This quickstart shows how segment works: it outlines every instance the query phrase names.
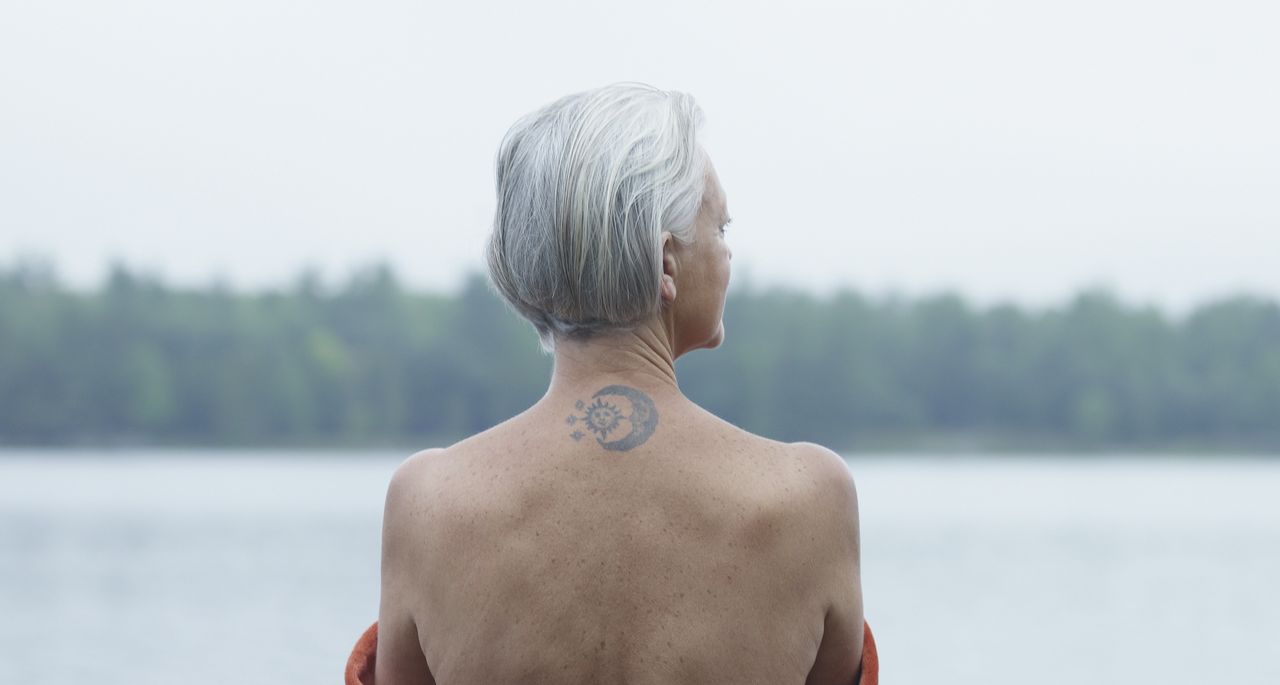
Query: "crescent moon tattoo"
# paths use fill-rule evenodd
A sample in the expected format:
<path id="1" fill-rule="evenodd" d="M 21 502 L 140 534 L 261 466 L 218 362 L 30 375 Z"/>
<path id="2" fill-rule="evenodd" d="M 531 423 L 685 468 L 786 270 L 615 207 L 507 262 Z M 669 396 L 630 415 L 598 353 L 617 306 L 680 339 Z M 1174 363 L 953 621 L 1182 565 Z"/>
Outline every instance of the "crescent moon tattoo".
<path id="1" fill-rule="evenodd" d="M 632 387 L 623 385 L 608 385 L 593 394 L 590 406 L 580 399 L 574 406 L 582 415 L 572 414 L 565 419 L 569 426 L 577 426 L 580 422 L 585 429 L 595 434 L 597 443 L 607 449 L 614 451 L 626 451 L 646 442 L 655 431 L 658 421 L 656 405 L 648 395 Z M 609 434 L 618 429 L 624 421 L 629 425 L 629 431 L 620 438 L 609 440 Z M 607 398 L 623 397 L 631 407 L 627 414 L 618 404 Z M 582 429 L 575 429 L 570 435 L 576 442 L 586 436 Z"/>

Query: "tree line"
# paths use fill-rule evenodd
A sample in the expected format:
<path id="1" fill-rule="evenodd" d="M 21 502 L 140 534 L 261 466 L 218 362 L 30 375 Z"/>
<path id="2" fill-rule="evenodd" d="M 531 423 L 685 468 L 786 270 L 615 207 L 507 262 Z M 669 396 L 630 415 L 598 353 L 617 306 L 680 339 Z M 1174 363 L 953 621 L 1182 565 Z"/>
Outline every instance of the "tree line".
<path id="1" fill-rule="evenodd" d="M 50 445 L 102 444 L 354 446 L 361 445 L 439 445 L 487 428 L 525 409 L 545 392 L 552 360 L 539 350 L 533 330 L 502 305 L 479 274 L 471 274 L 456 294 L 411 292 L 386 264 L 368 264 L 333 286 L 306 270 L 281 288 L 241 294 L 219 285 L 181 289 L 117 263 L 99 287 L 86 293 L 66 287 L 47 262 L 26 260 L 0 268 L 0 444 Z M 916 445 L 974 448 L 1280 450 L 1280 304 L 1245 294 L 1205 303 L 1178 321 L 1153 308 L 1126 305 L 1104 288 L 1087 288 L 1062 305 L 1030 311 L 1008 303 L 977 309 L 956 295 L 868 297 L 848 288 L 824 298 L 795 289 L 746 287 L 730 291 L 725 313 L 726 343 L 716 351 L 695 351 L 676 362 L 681 388 L 689 397 L 728 421 L 777 440 L 812 440 L 839 449 L 885 449 Z"/>

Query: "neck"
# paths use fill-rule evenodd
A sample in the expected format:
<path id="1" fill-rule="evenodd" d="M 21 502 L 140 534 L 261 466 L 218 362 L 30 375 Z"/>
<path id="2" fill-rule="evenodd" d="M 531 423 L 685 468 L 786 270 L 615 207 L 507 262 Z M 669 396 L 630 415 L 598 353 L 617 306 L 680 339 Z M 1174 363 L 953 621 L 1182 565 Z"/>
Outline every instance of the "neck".
<path id="1" fill-rule="evenodd" d="M 545 398 L 557 398 L 565 395 L 578 397 L 602 384 L 619 383 L 653 391 L 673 390 L 679 392 L 674 366 L 674 340 L 660 320 L 656 319 L 631 331 L 599 334 L 583 341 L 560 339 L 555 344 L 553 375 Z"/>

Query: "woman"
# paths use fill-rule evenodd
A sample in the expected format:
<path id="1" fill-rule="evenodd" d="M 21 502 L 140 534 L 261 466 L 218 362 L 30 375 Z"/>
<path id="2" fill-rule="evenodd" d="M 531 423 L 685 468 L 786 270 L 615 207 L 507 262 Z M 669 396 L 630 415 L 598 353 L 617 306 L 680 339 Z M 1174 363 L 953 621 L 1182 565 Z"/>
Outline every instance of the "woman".
<path id="1" fill-rule="evenodd" d="M 854 683 L 875 654 L 861 614 L 857 501 L 854 483 L 840 456 L 814 443 L 785 444 L 751 434 L 712 415 L 686 398 L 678 387 L 674 361 L 689 351 L 721 345 L 731 254 L 724 232 L 729 219 L 724 190 L 696 135 L 702 114 L 690 96 L 637 84 L 619 84 L 565 97 L 519 120 L 503 139 L 497 161 L 497 212 L 486 255 L 492 284 L 511 307 L 533 325 L 555 365 L 548 391 L 534 406 L 501 424 L 446 448 L 424 450 L 405 461 L 392 476 L 385 503 L 380 617 L 353 654 L 351 682 L 473 684 L 514 683 Z"/>

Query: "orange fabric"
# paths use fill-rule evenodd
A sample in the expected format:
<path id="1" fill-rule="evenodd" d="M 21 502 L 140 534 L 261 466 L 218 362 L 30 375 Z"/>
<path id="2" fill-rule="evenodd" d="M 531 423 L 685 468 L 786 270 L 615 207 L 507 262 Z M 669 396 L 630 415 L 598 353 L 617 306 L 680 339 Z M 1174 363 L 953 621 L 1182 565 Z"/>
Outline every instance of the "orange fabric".
<path id="1" fill-rule="evenodd" d="M 346 664 L 345 673 L 345 685 L 373 685 L 374 680 L 378 625 L 376 621 L 366 629 L 355 644 Z"/>
<path id="2" fill-rule="evenodd" d="M 374 671 L 377 643 L 377 622 L 375 621 L 358 639 L 347 661 L 345 672 L 345 685 L 374 685 Z M 874 639 L 869 625 L 864 622 L 864 636 L 860 679 L 857 685 L 878 685 L 878 656 Z"/>

